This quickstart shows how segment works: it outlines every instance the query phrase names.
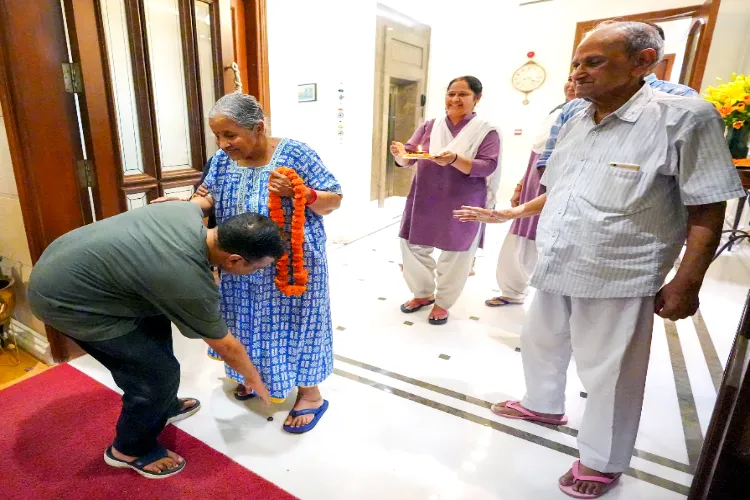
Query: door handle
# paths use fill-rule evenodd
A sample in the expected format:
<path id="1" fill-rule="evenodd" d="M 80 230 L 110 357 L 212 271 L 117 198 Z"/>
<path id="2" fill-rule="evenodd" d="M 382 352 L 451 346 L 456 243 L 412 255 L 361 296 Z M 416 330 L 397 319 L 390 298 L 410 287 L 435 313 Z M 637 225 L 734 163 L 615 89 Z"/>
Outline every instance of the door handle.
<path id="1" fill-rule="evenodd" d="M 232 70 L 234 75 L 234 84 L 235 88 L 234 93 L 242 93 L 242 83 L 238 64 L 236 62 L 232 62 L 230 66 L 225 67 L 224 70 Z"/>

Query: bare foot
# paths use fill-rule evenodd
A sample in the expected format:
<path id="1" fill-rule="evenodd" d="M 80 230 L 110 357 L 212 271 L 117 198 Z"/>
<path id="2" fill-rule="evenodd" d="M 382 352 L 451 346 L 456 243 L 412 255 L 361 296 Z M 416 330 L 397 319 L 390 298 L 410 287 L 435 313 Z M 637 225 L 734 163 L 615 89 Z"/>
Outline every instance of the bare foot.
<path id="1" fill-rule="evenodd" d="M 317 386 L 313 387 L 299 387 L 298 390 L 297 400 L 293 409 L 298 410 L 316 409 L 321 407 L 323 405 L 324 401 Z M 288 416 L 284 424 L 284 425 L 292 427 L 301 427 L 311 423 L 315 416 L 311 414 L 294 417 Z"/>
<path id="2" fill-rule="evenodd" d="M 435 304 L 429 316 L 429 319 L 438 320 L 447 319 L 449 315 L 448 310 L 442 308 Z"/>
<path id="3" fill-rule="evenodd" d="M 144 470 L 154 473 L 157 473 L 165 471 L 171 471 L 177 468 L 178 465 L 183 463 L 184 459 L 175 453 L 168 450 L 168 457 L 163 458 L 152 463 L 144 467 Z M 139 457 L 130 456 L 122 454 L 113 447 L 112 448 L 112 454 L 116 459 L 127 462 L 131 462 L 137 459 Z"/>
<path id="4" fill-rule="evenodd" d="M 597 482 L 576 480 L 573 475 L 572 468 L 558 480 L 562 486 L 573 486 L 573 490 L 579 493 L 590 495 L 598 495 L 602 494 L 607 486 L 606 484 Z M 579 476 L 597 476 L 612 479 L 619 476 L 620 474 L 603 473 L 592 469 L 585 466 L 579 462 Z"/>
<path id="5" fill-rule="evenodd" d="M 491 411 L 498 416 L 502 416 L 523 417 L 524 414 L 514 409 L 510 408 L 506 406 L 507 400 L 506 402 L 498 403 L 491 406 Z M 547 413 L 532 412 L 536 415 L 547 418 L 557 419 L 562 418 L 565 414 L 545 414 Z M 523 408 L 523 407 L 519 404 Z"/>
<path id="6" fill-rule="evenodd" d="M 414 298 L 404 304 L 404 308 L 410 311 L 414 310 L 422 306 L 428 305 L 434 302 L 434 295 L 426 298 Z"/>
<path id="7" fill-rule="evenodd" d="M 181 412 L 193 407 L 197 404 L 197 400 L 193 398 L 181 398 L 180 400 L 182 404 L 181 408 Z"/>

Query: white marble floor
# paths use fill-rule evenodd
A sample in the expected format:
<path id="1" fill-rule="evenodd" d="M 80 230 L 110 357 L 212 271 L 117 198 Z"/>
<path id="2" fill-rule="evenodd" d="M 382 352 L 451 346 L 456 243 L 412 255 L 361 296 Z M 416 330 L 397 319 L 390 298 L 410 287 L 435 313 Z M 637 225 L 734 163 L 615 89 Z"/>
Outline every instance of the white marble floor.
<path id="1" fill-rule="evenodd" d="M 321 386 L 331 406 L 314 432 L 300 436 L 287 435 L 280 428 L 289 403 L 262 410 L 253 402 L 241 404 L 227 395 L 233 386 L 223 379 L 222 365 L 205 357 L 206 345 L 175 334 L 175 348 L 182 365 L 181 395 L 199 397 L 205 406 L 197 415 L 177 424 L 184 430 L 304 500 L 361 499 L 487 500 L 492 499 L 565 499 L 555 481 L 572 464 L 576 431 L 586 402 L 573 366 L 568 379 L 569 426 L 559 430 L 494 417 L 486 403 L 524 395 L 520 354 L 516 352 L 525 306 L 489 309 L 482 302 L 493 294 L 496 256 L 507 226 L 490 227 L 487 248 L 477 260 L 476 271 L 445 327 L 427 325 L 427 310 L 407 317 L 397 308 L 410 296 L 399 271 L 398 226 L 391 225 L 374 234 L 330 247 L 331 290 L 335 331 L 336 373 Z M 671 344 L 663 321 L 657 321 L 642 421 L 632 471 L 607 498 L 616 499 L 683 499 L 691 482 L 690 463 L 699 451 L 699 442 L 708 425 L 716 392 L 714 378 L 728 355 L 750 281 L 750 245 L 746 244 L 731 254 L 725 254 L 712 266 L 702 294 L 702 317 L 710 336 L 702 334 L 702 324 L 689 320 L 678 322 Z M 73 361 L 72 365 L 115 389 L 109 373 L 88 356 Z M 716 356 L 703 352 L 708 344 L 715 346 Z"/>

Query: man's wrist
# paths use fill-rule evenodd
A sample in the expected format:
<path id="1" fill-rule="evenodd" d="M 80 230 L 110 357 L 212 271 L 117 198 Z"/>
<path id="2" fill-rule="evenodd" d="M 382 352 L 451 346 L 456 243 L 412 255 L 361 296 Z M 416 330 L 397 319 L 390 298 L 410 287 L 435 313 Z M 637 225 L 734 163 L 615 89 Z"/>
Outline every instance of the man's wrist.
<path id="1" fill-rule="evenodd" d="M 698 292 L 702 286 L 703 282 L 704 276 L 697 276 L 696 273 L 684 268 L 679 268 L 671 282 L 673 284 L 679 288 L 688 291 Z M 685 269 L 681 273 L 680 269 Z"/>

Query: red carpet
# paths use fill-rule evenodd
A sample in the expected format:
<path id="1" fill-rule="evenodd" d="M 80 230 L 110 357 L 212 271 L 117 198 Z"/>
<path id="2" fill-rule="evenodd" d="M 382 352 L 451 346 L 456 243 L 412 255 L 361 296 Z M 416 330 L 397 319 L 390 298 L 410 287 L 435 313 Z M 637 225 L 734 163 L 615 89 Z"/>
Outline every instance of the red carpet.
<path id="1" fill-rule="evenodd" d="M 128 469 L 118 469 L 107 466 L 102 459 L 104 450 L 113 441 L 115 424 L 121 407 L 120 395 L 68 365 L 60 365 L 0 392 L 0 497 L 17 500 L 58 499 L 162 499 L 166 500 L 201 499 L 233 499 L 292 500 L 293 496 L 233 461 L 195 438 L 171 425 L 166 428 L 160 439 L 161 443 L 187 459 L 186 468 L 176 476 L 161 480 L 149 480 Z"/>

